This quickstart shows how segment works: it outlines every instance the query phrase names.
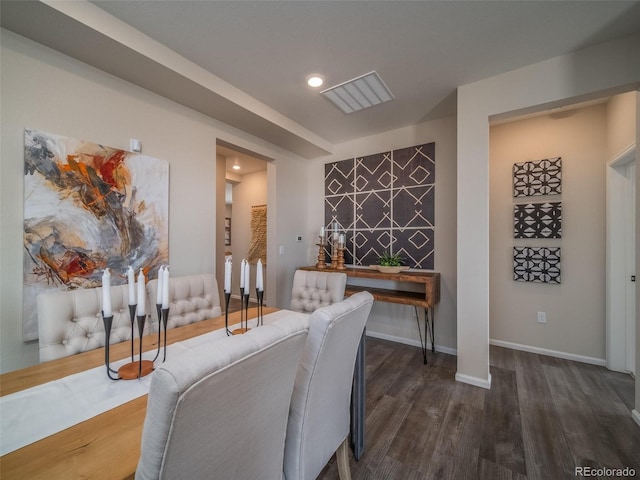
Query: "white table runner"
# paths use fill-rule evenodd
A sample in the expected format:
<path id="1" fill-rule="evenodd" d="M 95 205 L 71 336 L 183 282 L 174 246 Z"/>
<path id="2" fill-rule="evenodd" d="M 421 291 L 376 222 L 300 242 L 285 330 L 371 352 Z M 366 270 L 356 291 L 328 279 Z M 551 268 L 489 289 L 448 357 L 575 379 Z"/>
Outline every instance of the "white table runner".
<path id="1" fill-rule="evenodd" d="M 105 365 L 98 367 L 8 395 L 0 397 L 0 456 L 11 452 L 84 421 L 148 393 L 152 374 L 138 380 L 122 381 L 113 381 L 107 378 Z M 223 328 L 218 330 L 167 346 L 167 359 L 186 351 L 227 337 Z M 268 324 L 280 319 L 294 316 L 307 317 L 307 314 L 285 310 L 281 310 L 264 316 L 264 324 Z M 131 360 L 128 357 L 110 364 L 115 369 Z M 143 353 L 143 359 L 154 359 L 157 350 Z"/>

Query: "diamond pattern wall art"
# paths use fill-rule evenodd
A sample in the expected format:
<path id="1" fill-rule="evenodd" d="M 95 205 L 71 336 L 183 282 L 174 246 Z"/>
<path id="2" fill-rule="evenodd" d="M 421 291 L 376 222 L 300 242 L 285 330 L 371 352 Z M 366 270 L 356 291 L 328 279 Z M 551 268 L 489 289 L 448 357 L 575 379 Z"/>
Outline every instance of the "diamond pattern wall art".
<path id="1" fill-rule="evenodd" d="M 434 269 L 435 189 L 435 142 L 331 163 L 325 165 L 325 226 L 330 227 L 335 221 L 346 234 L 347 245 L 345 263 L 364 266 L 376 263 L 383 252 L 398 253 L 403 256 L 406 264 L 413 268 Z"/>
<path id="2" fill-rule="evenodd" d="M 513 247 L 514 281 L 556 284 L 561 284 L 560 253 L 560 247 Z"/>
<path id="3" fill-rule="evenodd" d="M 514 238 L 561 238 L 562 234 L 561 222 L 562 220 L 562 209 L 561 202 L 548 202 L 546 203 L 540 203 L 518 204 L 514 205 Z"/>
<path id="4" fill-rule="evenodd" d="M 561 156 L 547 159 L 517 163 L 513 164 L 513 197 L 519 197 L 560 194 L 562 182 L 562 163 Z"/>

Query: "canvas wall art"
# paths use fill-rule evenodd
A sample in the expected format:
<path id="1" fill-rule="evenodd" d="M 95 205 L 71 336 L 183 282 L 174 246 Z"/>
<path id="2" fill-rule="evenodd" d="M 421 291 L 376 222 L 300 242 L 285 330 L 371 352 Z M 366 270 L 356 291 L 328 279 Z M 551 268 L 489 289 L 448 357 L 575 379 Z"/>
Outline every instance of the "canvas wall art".
<path id="1" fill-rule="evenodd" d="M 562 191 L 562 163 L 561 156 L 547 159 L 517 163 L 513 164 L 513 197 L 519 197 L 560 194 Z"/>
<path id="2" fill-rule="evenodd" d="M 24 285 L 23 336 L 25 340 L 37 339 L 36 297 L 41 292 L 59 289 L 91 288 L 100 286 L 103 268 L 110 267 L 112 275 L 112 284 L 125 283 L 128 265 L 136 270 L 143 269 L 148 279 L 155 278 L 160 265 L 168 263 L 168 162 L 154 158 L 92 143 L 34 130 L 26 130 L 24 157 Z"/>
<path id="3" fill-rule="evenodd" d="M 538 203 L 518 204 L 514 205 L 514 238 L 546 238 L 553 239 L 562 237 L 562 206 L 561 202 L 548 202 L 544 203 Z"/>
<path id="4" fill-rule="evenodd" d="M 561 250 L 559 247 L 513 247 L 514 280 L 518 281 L 554 284 L 561 284 L 561 270 L 560 266 Z"/>
<path id="5" fill-rule="evenodd" d="M 401 254 L 405 264 L 413 268 L 434 269 L 435 191 L 435 142 L 325 164 L 325 226 L 329 227 L 337 222 L 346 239 L 345 263 L 365 266 L 377 263 L 378 257 L 385 252 Z"/>

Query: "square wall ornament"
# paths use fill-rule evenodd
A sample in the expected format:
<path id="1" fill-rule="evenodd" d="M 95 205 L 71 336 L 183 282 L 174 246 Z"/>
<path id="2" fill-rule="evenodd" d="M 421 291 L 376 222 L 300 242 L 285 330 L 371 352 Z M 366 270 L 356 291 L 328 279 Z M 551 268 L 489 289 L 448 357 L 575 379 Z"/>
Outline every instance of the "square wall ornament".
<path id="1" fill-rule="evenodd" d="M 562 163 L 561 156 L 547 159 L 517 163 L 513 164 L 513 196 L 518 197 L 562 194 Z"/>
<path id="2" fill-rule="evenodd" d="M 514 281 L 556 284 L 561 284 L 560 253 L 560 247 L 513 247 Z"/>
<path id="3" fill-rule="evenodd" d="M 434 269 L 435 189 L 435 143 L 429 143 L 325 164 L 325 213 L 324 226 L 330 229 L 335 222 L 346 236 L 348 257 L 345 263 L 365 266 L 375 263 L 383 253 L 400 253 L 408 267 L 422 269 Z"/>
<path id="4" fill-rule="evenodd" d="M 539 238 L 556 239 L 562 237 L 562 206 L 561 202 L 549 202 L 545 203 L 538 203 L 518 204 L 514 205 L 514 238 Z"/>

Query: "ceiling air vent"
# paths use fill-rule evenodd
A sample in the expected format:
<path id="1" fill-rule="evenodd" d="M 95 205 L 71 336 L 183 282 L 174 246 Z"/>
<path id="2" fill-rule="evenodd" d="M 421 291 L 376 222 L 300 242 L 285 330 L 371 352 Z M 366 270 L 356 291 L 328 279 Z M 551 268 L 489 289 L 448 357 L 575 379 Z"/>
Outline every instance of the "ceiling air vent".
<path id="1" fill-rule="evenodd" d="M 374 71 L 369 73 L 332 87 L 320 92 L 336 106 L 345 113 L 351 113 L 357 111 L 392 100 L 394 97 L 377 73 Z"/>

